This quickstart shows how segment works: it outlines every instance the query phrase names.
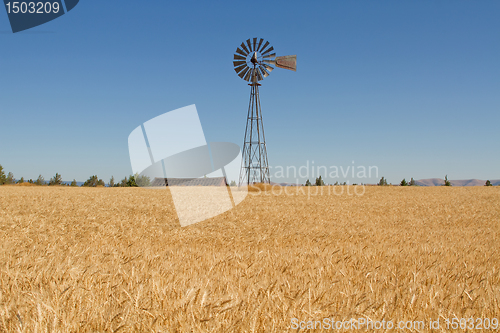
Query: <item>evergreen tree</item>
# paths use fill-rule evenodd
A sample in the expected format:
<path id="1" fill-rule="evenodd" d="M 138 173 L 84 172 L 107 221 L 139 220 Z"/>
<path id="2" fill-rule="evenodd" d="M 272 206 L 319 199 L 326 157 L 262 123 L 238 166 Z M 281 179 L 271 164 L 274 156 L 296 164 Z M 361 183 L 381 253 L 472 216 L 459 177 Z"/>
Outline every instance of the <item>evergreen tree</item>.
<path id="1" fill-rule="evenodd" d="M 86 180 L 82 186 L 85 187 L 96 187 L 98 182 L 98 177 L 97 175 L 93 175 L 87 180 Z"/>
<path id="2" fill-rule="evenodd" d="M 112 176 L 108 184 L 109 187 L 114 187 L 115 185 L 115 181 L 113 176 Z"/>
<path id="3" fill-rule="evenodd" d="M 311 183 L 308 178 L 305 184 L 305 186 L 311 186 Z"/>
<path id="4" fill-rule="evenodd" d="M 12 172 L 9 172 L 6 178 L 5 183 L 6 184 L 14 184 L 15 182 L 14 176 Z"/>
<path id="5" fill-rule="evenodd" d="M 485 186 L 492 186 L 491 182 L 489 181 L 491 180 L 487 180 L 485 184 Z"/>
<path id="6" fill-rule="evenodd" d="M 415 186 L 416 184 L 415 180 L 412 178 L 411 179 L 411 180 L 409 184 L 409 186 Z"/>
<path id="7" fill-rule="evenodd" d="M 448 179 L 446 174 L 445 178 L 445 182 L 444 186 L 452 186 L 450 181 Z"/>
<path id="8" fill-rule="evenodd" d="M 128 178 L 126 177 L 123 179 L 122 179 L 119 186 L 124 187 L 126 187 L 128 182 Z"/>
<path id="9" fill-rule="evenodd" d="M 408 184 L 405 179 L 405 178 L 401 181 L 400 186 L 408 186 Z"/>
<path id="10" fill-rule="evenodd" d="M 105 186 L 105 184 L 103 180 L 98 178 L 98 176 L 96 175 L 92 175 L 88 180 L 84 182 L 83 187 L 90 187 Z"/>
<path id="11" fill-rule="evenodd" d="M 35 182 L 36 185 L 44 185 L 45 183 L 44 177 L 40 174 Z"/>
<path id="12" fill-rule="evenodd" d="M 21 184 L 25 182 L 24 179 L 24 177 L 22 177 L 16 182 L 19 184 Z"/>
<path id="13" fill-rule="evenodd" d="M 74 179 L 71 183 L 70 186 L 74 187 L 78 186 L 77 183 L 78 182 Z"/>
<path id="14" fill-rule="evenodd" d="M 316 186 L 324 186 L 325 184 L 323 180 L 322 179 L 321 174 L 318 179 L 317 177 L 316 179 L 316 183 L 315 181 Z"/>
<path id="15" fill-rule="evenodd" d="M 60 174 L 56 173 L 54 177 L 49 180 L 49 186 L 60 185 L 62 184 L 62 178 Z"/>
<path id="16" fill-rule="evenodd" d="M 383 177 L 382 177 L 379 182 L 378 185 L 381 186 L 387 186 L 388 184 L 387 185 L 387 180 Z"/>
<path id="17" fill-rule="evenodd" d="M 129 178 L 129 179 L 126 186 L 129 187 L 138 187 L 138 186 L 135 180 L 135 176 L 131 175 Z"/>
<path id="18" fill-rule="evenodd" d="M 4 172 L 3 168 L 0 164 L 0 185 L 1 185 L 5 184 L 6 180 L 6 176 Z"/>
<path id="19" fill-rule="evenodd" d="M 233 180 L 230 182 L 230 186 L 233 187 L 237 186 L 236 182 Z"/>

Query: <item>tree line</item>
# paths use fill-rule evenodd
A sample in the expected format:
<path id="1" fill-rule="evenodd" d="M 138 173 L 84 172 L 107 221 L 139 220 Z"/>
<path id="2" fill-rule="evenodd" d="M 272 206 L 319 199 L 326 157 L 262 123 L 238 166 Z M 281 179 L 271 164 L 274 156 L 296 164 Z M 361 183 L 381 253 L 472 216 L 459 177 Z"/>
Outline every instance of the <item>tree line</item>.
<path id="1" fill-rule="evenodd" d="M 116 182 L 113 175 L 107 184 L 95 174 L 91 176 L 80 186 L 85 187 L 146 187 L 151 185 L 151 178 L 143 175 L 135 174 Z M 31 179 L 25 180 L 23 176 L 18 180 L 15 179 L 13 173 L 8 171 L 7 176 L 2 166 L 0 164 L 0 185 L 27 183 L 38 185 L 47 185 L 51 186 L 58 185 L 72 186 L 74 187 L 78 186 L 77 182 L 74 178 L 71 183 L 63 183 L 61 174 L 56 173 L 47 183 L 41 174 L 36 180 Z M 304 186 L 326 186 L 327 184 L 323 181 L 322 176 L 319 176 L 313 185 L 308 178 Z M 418 186 L 413 178 L 408 182 L 405 178 L 398 184 L 401 186 Z M 383 176 L 377 184 L 378 186 L 388 186 L 387 180 Z M 446 175 L 442 186 L 453 186 Z M 490 180 L 486 180 L 485 186 L 493 186 Z M 337 181 L 334 185 L 347 185 L 345 181 L 341 184 Z M 236 182 L 232 181 L 229 186 L 236 186 Z"/>
<path id="2" fill-rule="evenodd" d="M 113 187 L 143 187 L 152 185 L 149 177 L 143 175 L 135 174 L 116 182 L 113 175 L 107 184 L 95 174 L 91 176 L 80 186 L 85 187 L 106 187 L 104 186 Z M 75 179 L 70 183 L 63 183 L 61 175 L 57 173 L 47 182 L 41 174 L 36 180 L 30 179 L 25 181 L 24 176 L 17 180 L 11 171 L 6 174 L 2 166 L 0 164 L 0 185 L 18 184 L 25 183 L 30 183 L 35 185 L 62 186 L 68 186 L 77 187 L 78 183 Z"/>
<path id="3" fill-rule="evenodd" d="M 319 176 L 316 180 L 314 184 L 308 179 L 304 185 L 305 186 L 324 186 L 326 185 L 321 176 Z M 405 177 L 400 183 L 399 185 L 402 186 L 418 186 L 413 178 L 412 177 L 410 181 L 407 181 Z M 388 184 L 386 177 L 382 177 L 376 185 L 381 186 L 386 186 L 391 185 L 393 184 Z M 451 182 L 448 179 L 447 174 L 444 179 L 443 184 L 440 186 L 452 186 Z M 490 180 L 487 180 L 484 186 L 493 186 L 493 185 Z M 341 184 L 337 181 L 338 182 L 335 182 L 334 186 L 339 185 L 347 185 L 347 183 L 343 181 L 343 184 Z M 358 185 L 355 183 L 351 185 Z"/>
<path id="4" fill-rule="evenodd" d="M 412 177 L 410 182 L 407 182 L 405 178 L 400 182 L 400 186 L 418 186 L 414 180 Z M 444 179 L 444 182 L 440 185 L 443 186 L 452 186 L 451 182 L 448 179 L 447 174 Z M 387 181 L 383 176 L 377 185 L 381 185 L 384 186 L 388 185 L 387 182 Z M 487 180 L 484 186 L 492 186 L 492 184 L 490 180 Z"/>

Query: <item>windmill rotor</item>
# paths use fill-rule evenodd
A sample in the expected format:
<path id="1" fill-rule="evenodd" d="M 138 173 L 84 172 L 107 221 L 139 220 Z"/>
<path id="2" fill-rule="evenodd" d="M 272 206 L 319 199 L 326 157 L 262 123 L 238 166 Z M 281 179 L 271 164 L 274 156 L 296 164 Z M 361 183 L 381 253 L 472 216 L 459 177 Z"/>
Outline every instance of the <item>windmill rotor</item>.
<path id="1" fill-rule="evenodd" d="M 233 58 L 234 69 L 238 76 L 248 82 L 256 82 L 261 81 L 269 75 L 275 67 L 277 67 L 296 71 L 296 55 L 284 56 L 276 56 L 273 46 L 262 38 L 252 38 L 245 41 L 237 48 Z"/>

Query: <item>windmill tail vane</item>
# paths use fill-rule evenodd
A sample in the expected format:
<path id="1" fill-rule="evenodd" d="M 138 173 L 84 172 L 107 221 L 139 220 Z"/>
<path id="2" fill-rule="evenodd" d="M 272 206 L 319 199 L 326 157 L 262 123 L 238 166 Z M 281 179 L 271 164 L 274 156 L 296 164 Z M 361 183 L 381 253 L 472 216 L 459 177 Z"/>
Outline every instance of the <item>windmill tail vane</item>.
<path id="1" fill-rule="evenodd" d="M 296 71 L 296 55 L 281 56 L 277 56 L 269 42 L 261 38 L 248 39 L 237 48 L 233 58 L 234 69 L 238 76 L 244 80 L 250 82 L 251 89 L 243 149 L 243 155 L 239 182 L 239 186 L 248 185 L 256 183 L 270 183 L 270 178 L 266 144 L 261 109 L 259 91 L 260 81 L 269 76 L 275 67 Z"/>

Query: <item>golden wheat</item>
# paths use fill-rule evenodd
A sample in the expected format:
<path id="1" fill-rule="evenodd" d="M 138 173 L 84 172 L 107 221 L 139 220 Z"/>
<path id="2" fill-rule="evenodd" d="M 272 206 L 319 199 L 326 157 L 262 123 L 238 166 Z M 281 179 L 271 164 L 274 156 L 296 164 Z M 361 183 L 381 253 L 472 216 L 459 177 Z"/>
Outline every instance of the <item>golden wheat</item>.
<path id="1" fill-rule="evenodd" d="M 323 193 L 303 193 L 304 188 L 289 189 L 286 194 L 270 190 L 252 193 L 236 208 L 207 221 L 180 228 L 169 192 L 134 188 L 1 187 L 0 194 L 0 332 L 279 332 L 291 329 L 291 319 L 308 320 L 366 318 L 373 320 L 436 320 L 440 318 L 500 318 L 500 188 L 464 188 L 366 187 L 364 196 L 345 193 L 338 195 L 323 187 Z"/>

